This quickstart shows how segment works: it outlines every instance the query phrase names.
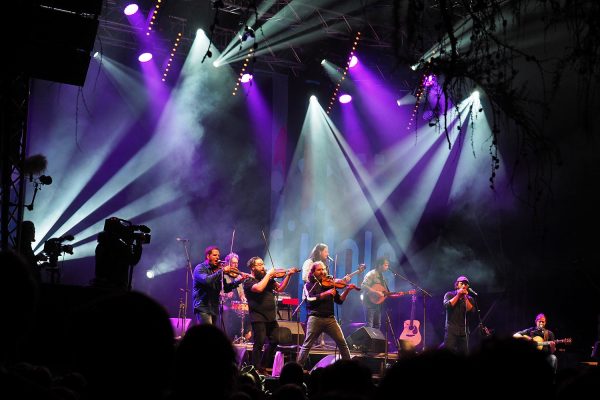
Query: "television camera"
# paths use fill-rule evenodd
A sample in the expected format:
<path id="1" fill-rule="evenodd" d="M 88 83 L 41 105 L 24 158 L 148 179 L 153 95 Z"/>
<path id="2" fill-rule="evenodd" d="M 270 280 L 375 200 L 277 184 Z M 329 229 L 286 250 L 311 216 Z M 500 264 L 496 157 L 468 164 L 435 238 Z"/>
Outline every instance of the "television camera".
<path id="1" fill-rule="evenodd" d="M 150 243 L 151 237 L 150 233 L 151 229 L 145 225 L 137 225 L 133 224 L 129 221 L 115 217 L 112 217 L 105 220 L 104 231 L 122 240 L 127 244 L 133 244 L 134 242 L 141 245 Z"/>
<path id="2" fill-rule="evenodd" d="M 105 220 L 104 229 L 98 236 L 98 243 L 95 253 L 95 278 L 93 282 L 94 286 L 100 286 L 110 288 L 131 289 L 133 268 L 140 260 L 142 253 L 142 245 L 150 243 L 151 237 L 150 232 L 150 228 L 144 225 L 137 225 L 133 224 L 129 221 L 116 217 L 112 217 Z"/>
<path id="3" fill-rule="evenodd" d="M 58 257 L 62 254 L 66 253 L 72 255 L 73 253 L 73 245 L 63 243 L 66 241 L 71 241 L 75 239 L 73 235 L 65 235 L 58 238 L 52 238 L 45 241 L 44 246 L 43 253 L 48 257 L 48 261 L 41 264 L 40 267 L 46 269 L 50 274 L 50 283 L 59 283 L 60 279 L 60 270 L 58 266 Z"/>
<path id="4" fill-rule="evenodd" d="M 63 253 L 73 254 L 73 245 L 63 244 L 66 241 L 70 241 L 74 240 L 74 235 L 66 235 L 59 238 L 53 238 L 49 239 L 44 243 L 44 247 L 43 251 L 48 257 L 52 257 L 54 255 L 58 256 Z"/>

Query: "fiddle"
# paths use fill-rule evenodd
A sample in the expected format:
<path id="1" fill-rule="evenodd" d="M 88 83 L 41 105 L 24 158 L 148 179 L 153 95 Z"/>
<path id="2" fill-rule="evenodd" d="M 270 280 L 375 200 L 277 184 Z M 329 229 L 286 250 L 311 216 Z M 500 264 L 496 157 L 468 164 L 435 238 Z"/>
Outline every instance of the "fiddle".
<path id="1" fill-rule="evenodd" d="M 299 268 L 293 267 L 289 269 L 281 268 L 276 268 L 274 269 L 273 278 L 282 278 L 289 274 L 290 275 L 297 273 L 301 270 L 297 269 Z"/>
<path id="2" fill-rule="evenodd" d="M 223 269 L 223 273 L 224 273 L 233 278 L 236 278 L 241 275 L 244 279 L 245 278 L 251 277 L 251 275 L 247 273 L 241 271 L 240 272 L 238 268 L 230 266 L 223 261 L 219 261 L 219 269 Z M 224 267 L 226 267 L 226 265 L 230 267 L 228 271 L 225 271 Z"/>
<path id="3" fill-rule="evenodd" d="M 348 283 L 346 280 L 342 279 L 336 279 L 332 277 L 334 276 L 326 276 L 321 280 L 321 284 L 323 287 L 330 288 L 337 288 L 335 289 L 345 288 L 349 286 L 352 288 L 360 291 L 361 289 L 353 284 Z"/>

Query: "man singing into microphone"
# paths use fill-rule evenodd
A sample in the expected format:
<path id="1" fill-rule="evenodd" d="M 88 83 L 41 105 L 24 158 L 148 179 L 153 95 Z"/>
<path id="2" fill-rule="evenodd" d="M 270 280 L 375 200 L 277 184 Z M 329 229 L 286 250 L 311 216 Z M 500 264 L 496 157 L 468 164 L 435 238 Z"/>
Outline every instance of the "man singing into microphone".
<path id="1" fill-rule="evenodd" d="M 314 246 L 311 252 L 308 259 L 303 263 L 302 270 L 302 279 L 304 282 L 308 282 L 308 277 L 312 264 L 319 261 L 325 265 L 326 269 L 326 273 L 328 274 L 327 266 L 329 261 L 329 250 L 327 245 L 323 243 L 319 243 Z"/>
<path id="2" fill-rule="evenodd" d="M 466 355 L 468 352 L 468 340 L 469 336 L 468 323 L 468 316 L 474 309 L 474 303 L 473 298 L 468 295 L 469 281 L 467 277 L 463 276 L 459 276 L 454 283 L 455 290 L 447 292 L 444 297 L 443 303 L 446 310 L 445 332 L 444 341 L 440 347 L 444 347 L 458 354 L 462 354 Z"/>

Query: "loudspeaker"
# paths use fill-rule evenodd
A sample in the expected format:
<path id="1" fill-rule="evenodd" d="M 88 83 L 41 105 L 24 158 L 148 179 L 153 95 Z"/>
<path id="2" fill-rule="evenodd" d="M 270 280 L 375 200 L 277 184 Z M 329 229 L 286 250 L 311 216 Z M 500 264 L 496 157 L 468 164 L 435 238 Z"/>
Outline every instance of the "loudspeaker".
<path id="1" fill-rule="evenodd" d="M 320 360 L 311 370 L 311 373 L 315 370 L 319 368 L 324 368 L 335 363 L 337 360 L 341 359 L 341 354 L 336 354 L 338 355 L 327 355 Z"/>
<path id="2" fill-rule="evenodd" d="M 280 345 L 294 345 L 298 344 L 301 345 L 304 341 L 305 333 L 302 324 L 296 322 L 290 321 L 278 320 L 279 329 L 281 333 L 279 333 Z"/>
<path id="3" fill-rule="evenodd" d="M 182 338 L 189 327 L 191 322 L 191 318 L 169 318 L 175 335 L 175 338 Z"/>
<path id="4" fill-rule="evenodd" d="M 365 352 L 378 353 L 385 352 L 385 337 L 379 329 L 368 327 L 361 327 L 346 338 L 350 350 Z"/>

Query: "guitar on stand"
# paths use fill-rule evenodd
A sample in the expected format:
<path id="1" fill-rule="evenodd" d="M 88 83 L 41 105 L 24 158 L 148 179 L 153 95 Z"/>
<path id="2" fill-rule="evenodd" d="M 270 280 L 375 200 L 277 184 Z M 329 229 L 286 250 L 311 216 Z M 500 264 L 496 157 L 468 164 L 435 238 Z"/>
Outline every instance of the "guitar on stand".
<path id="1" fill-rule="evenodd" d="M 422 339 L 421 334 L 419 330 L 420 325 L 420 321 L 414 319 L 415 308 L 416 300 L 416 291 L 411 289 L 412 294 L 412 298 L 410 320 L 406 320 L 404 323 L 404 327 L 399 339 L 400 341 L 404 341 L 416 347 L 416 346 L 420 344 Z"/>

